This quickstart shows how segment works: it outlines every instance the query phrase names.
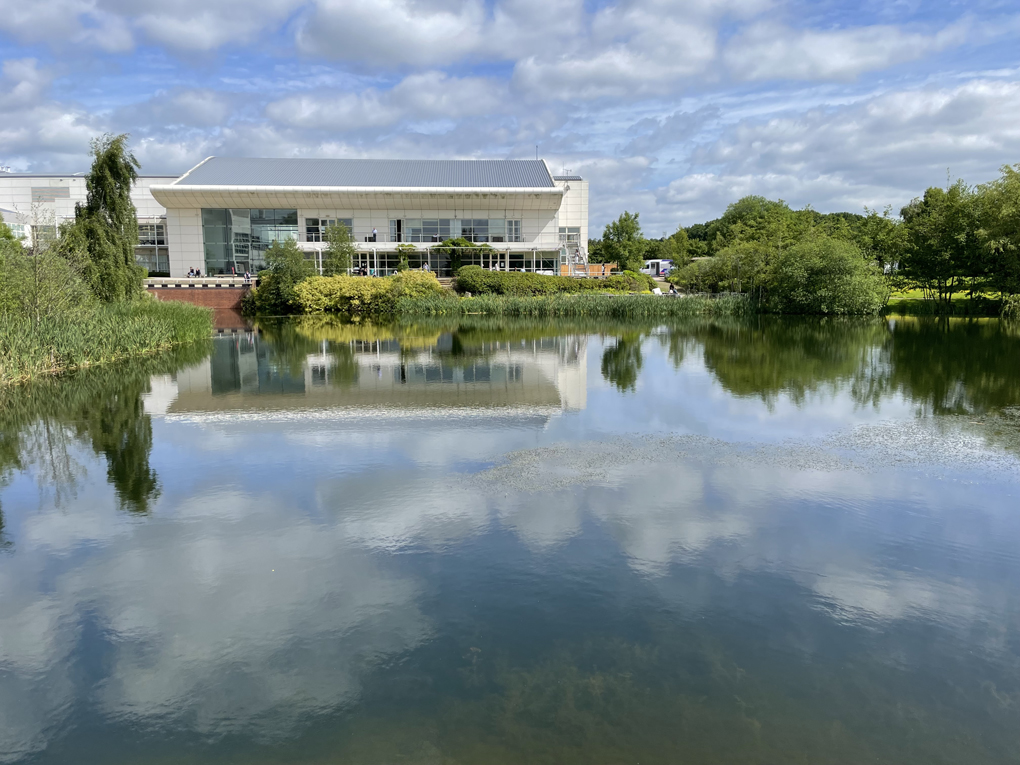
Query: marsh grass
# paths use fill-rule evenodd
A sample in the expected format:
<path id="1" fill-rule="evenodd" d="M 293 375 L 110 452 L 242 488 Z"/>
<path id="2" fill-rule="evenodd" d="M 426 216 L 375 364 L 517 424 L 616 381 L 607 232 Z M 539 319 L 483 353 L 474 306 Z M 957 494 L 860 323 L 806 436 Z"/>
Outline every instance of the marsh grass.
<path id="1" fill-rule="evenodd" d="M 750 314 L 754 311 L 751 302 L 743 297 L 708 298 L 643 295 L 605 295 L 584 294 L 576 295 L 527 296 L 485 295 L 468 298 L 458 298 L 442 296 L 419 298 L 404 298 L 396 302 L 395 313 L 399 316 L 463 316 L 476 315 L 529 318 L 555 318 L 646 319 L 659 320 L 706 315 L 721 316 Z"/>
<path id="2" fill-rule="evenodd" d="M 25 316 L 8 313 L 0 314 L 0 384 L 19 383 L 36 376 L 57 374 L 108 363 L 135 356 L 165 351 L 176 346 L 208 338 L 212 331 L 212 313 L 207 309 L 179 302 L 160 302 L 146 299 L 108 305 L 88 306 L 69 313 L 46 316 L 37 321 Z"/>

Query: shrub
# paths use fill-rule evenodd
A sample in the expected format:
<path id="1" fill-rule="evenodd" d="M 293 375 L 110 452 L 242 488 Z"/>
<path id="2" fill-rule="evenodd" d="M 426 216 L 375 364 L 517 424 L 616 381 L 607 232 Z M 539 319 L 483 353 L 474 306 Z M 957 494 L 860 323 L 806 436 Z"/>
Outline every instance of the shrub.
<path id="1" fill-rule="evenodd" d="M 428 272 L 416 270 L 405 270 L 387 279 L 392 285 L 393 298 L 410 297 L 418 298 L 438 294 L 444 291 L 437 278 L 432 272 Z"/>
<path id="2" fill-rule="evenodd" d="M 295 286 L 295 301 L 300 311 L 307 313 L 330 313 L 365 314 L 380 311 L 383 303 L 390 303 L 391 284 L 389 279 L 340 275 L 336 276 L 314 276 L 306 279 Z"/>
<path id="3" fill-rule="evenodd" d="M 284 242 L 274 242 L 265 254 L 267 268 L 259 273 L 258 287 L 250 292 L 242 307 L 247 313 L 258 313 L 264 315 L 284 315 L 299 312 L 300 308 L 296 296 L 296 286 L 312 273 L 312 267 L 294 241 L 288 240 Z"/>
<path id="4" fill-rule="evenodd" d="M 655 284 L 654 280 L 646 275 L 633 272 L 626 272 L 603 279 L 550 276 L 532 273 L 492 271 L 474 265 L 458 269 L 454 288 L 461 293 L 469 292 L 475 295 L 493 294 L 498 295 L 531 296 L 593 292 L 618 292 L 649 291 Z"/>
<path id="5" fill-rule="evenodd" d="M 444 290 L 433 273 L 407 270 L 387 278 L 372 278 L 351 276 L 309 277 L 295 286 L 295 303 L 303 313 L 339 313 L 351 315 L 376 315 L 392 312 L 396 300 L 403 298 L 419 299 L 440 295 Z"/>
<path id="6" fill-rule="evenodd" d="M 865 261 L 859 249 L 852 243 L 826 236 L 817 236 L 801 242 L 786 250 L 778 256 L 769 284 L 768 295 L 768 309 L 779 313 L 853 315 L 875 314 L 881 309 L 888 295 L 888 289 L 877 266 Z"/>

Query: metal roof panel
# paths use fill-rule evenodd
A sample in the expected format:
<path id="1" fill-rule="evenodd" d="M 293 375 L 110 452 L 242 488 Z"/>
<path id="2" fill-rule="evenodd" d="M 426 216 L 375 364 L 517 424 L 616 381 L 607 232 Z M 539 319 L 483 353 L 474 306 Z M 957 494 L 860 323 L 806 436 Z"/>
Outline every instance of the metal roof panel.
<path id="1" fill-rule="evenodd" d="M 193 186 L 332 187 L 403 188 L 553 188 L 553 180 L 543 160 L 408 160 L 380 159 L 242 158 L 212 157 L 195 168 L 177 182 L 181 185 Z"/>

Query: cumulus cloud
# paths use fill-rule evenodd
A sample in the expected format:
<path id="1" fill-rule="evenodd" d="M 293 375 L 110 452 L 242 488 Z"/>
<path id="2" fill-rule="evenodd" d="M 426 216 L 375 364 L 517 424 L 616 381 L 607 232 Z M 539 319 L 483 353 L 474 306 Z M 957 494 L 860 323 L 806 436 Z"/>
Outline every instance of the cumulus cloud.
<path id="1" fill-rule="evenodd" d="M 129 132 L 146 172 L 180 172 L 210 154 L 321 157 L 526 157 L 538 151 L 555 166 L 590 175 L 592 234 L 625 209 L 640 210 L 648 231 L 673 230 L 678 223 L 714 217 L 743 192 L 768 193 L 823 210 L 902 203 L 944 177 L 945 169 L 979 182 L 1019 156 L 1015 130 L 1019 58 L 1006 45 L 1018 33 L 1014 20 L 977 6 L 962 20 L 939 8 L 919 20 L 914 10 L 872 4 L 856 9 L 851 27 L 833 9 L 806 16 L 780 0 L 618 0 L 593 6 L 580 0 L 251 0 L 182 0 L 171 8 L 159 0 L 0 0 L 0 32 L 14 44 L 0 79 L 0 101 L 8 118 L 0 128 L 0 161 L 21 170 L 80 171 L 87 162 L 88 138 L 103 131 Z M 977 60 L 978 44 L 985 44 L 995 61 Z"/>
<path id="2" fill-rule="evenodd" d="M 407 64 L 426 66 L 451 63 L 476 50 L 483 42 L 482 32 L 486 14 L 484 4 L 475 0 L 433 0 L 429 2 L 414 2 L 410 0 L 318 0 L 297 30 L 297 45 L 305 53 L 327 58 L 392 66 Z"/>
<path id="3" fill-rule="evenodd" d="M 415 120 L 436 118 L 453 119 L 480 112 L 491 114 L 500 112 L 506 101 L 506 86 L 500 82 L 478 77 L 453 78 L 437 70 L 409 76 L 388 90 L 368 89 L 358 93 L 317 92 L 292 96 L 270 103 L 265 110 L 268 116 L 280 124 L 314 129 L 353 130 L 391 125 L 402 120 Z"/>
<path id="4" fill-rule="evenodd" d="M 694 151 L 694 163 L 717 171 L 689 173 L 658 189 L 655 196 L 660 204 L 672 206 L 688 220 L 695 220 L 748 193 L 782 198 L 797 206 L 811 204 L 818 209 L 859 211 L 865 206 L 901 205 L 930 185 L 944 182 L 946 169 L 975 183 L 991 179 L 1001 164 L 1020 156 L 1020 83 L 997 80 L 975 80 L 950 88 L 929 88 L 885 93 L 853 104 L 763 120 L 747 119 L 735 124 L 717 140 Z"/>
<path id="5" fill-rule="evenodd" d="M 768 21 L 754 25 L 735 36 L 727 46 L 724 56 L 725 63 L 736 77 L 746 79 L 852 80 L 864 72 L 878 70 L 962 43 L 966 39 L 967 26 L 962 24 L 952 25 L 932 35 L 906 31 L 895 26 L 881 25 L 829 31 L 793 30 Z"/>

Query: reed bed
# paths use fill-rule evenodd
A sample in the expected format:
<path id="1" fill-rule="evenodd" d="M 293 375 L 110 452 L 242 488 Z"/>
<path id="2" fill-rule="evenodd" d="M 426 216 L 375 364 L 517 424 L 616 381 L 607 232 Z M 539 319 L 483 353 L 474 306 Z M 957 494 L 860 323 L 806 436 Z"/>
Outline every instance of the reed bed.
<path id="1" fill-rule="evenodd" d="M 84 307 L 68 314 L 44 316 L 37 322 L 22 315 L 0 314 L 0 385 L 21 382 L 37 376 L 57 374 L 108 363 L 135 356 L 164 351 L 179 345 L 209 338 L 212 331 L 212 315 L 210 310 L 183 303 L 140 300 L 125 303 Z"/>
<path id="2" fill-rule="evenodd" d="M 703 297 L 681 297 L 646 295 L 614 295 L 582 294 L 519 297 L 506 295 L 484 295 L 468 298 L 456 298 L 442 296 L 400 299 L 396 303 L 395 310 L 396 316 L 456 316 L 479 315 L 518 318 L 591 318 L 621 320 L 639 319 L 660 320 L 698 316 L 718 316 L 745 315 L 753 312 L 752 303 L 745 297 L 729 297 L 714 299 Z"/>

